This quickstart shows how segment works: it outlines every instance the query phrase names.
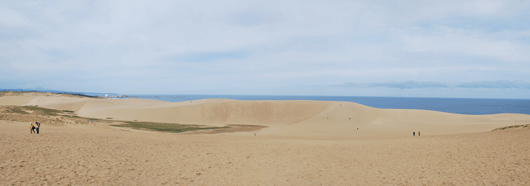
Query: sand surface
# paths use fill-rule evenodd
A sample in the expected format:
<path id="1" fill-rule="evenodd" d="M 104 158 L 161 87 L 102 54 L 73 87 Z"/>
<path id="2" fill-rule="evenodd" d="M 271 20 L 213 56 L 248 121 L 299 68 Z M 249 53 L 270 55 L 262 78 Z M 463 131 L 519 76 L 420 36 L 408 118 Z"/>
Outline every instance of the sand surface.
<path id="1" fill-rule="evenodd" d="M 321 140 L 299 137 L 243 136 L 223 135 L 189 135 L 146 132 L 133 132 L 100 126 L 79 125 L 62 127 L 49 126 L 42 127 L 40 135 L 31 135 L 26 123 L 14 123 L 0 122 L 0 184 L 5 185 L 45 184 L 76 185 L 96 184 L 101 185 L 162 185 L 166 184 L 203 185 L 402 185 L 530 185 L 530 129 L 526 128 L 482 133 L 408 137 L 338 140 Z"/>
<path id="2" fill-rule="evenodd" d="M 26 93 L 25 95 L 9 96 L 0 97 L 0 105 L 36 105 L 47 108 L 62 110 L 70 110 L 83 117 L 133 121 L 133 120 L 158 122 L 220 126 L 231 124 L 258 125 L 267 126 L 268 128 L 258 131 L 258 135 L 273 136 L 295 136 L 336 138 L 393 137 L 404 137 L 412 135 L 412 131 L 419 131 L 427 135 L 453 134 L 491 131 L 496 128 L 505 126 L 526 124 L 530 123 L 530 115 L 518 114 L 472 115 L 453 114 L 433 111 L 396 109 L 378 109 L 355 103 L 347 102 L 305 101 L 246 101 L 219 99 L 197 100 L 186 102 L 170 102 L 140 99 L 128 99 L 124 100 L 112 99 L 100 99 L 73 97 L 52 94 L 48 95 Z"/>
<path id="3" fill-rule="evenodd" d="M 40 135 L 30 134 L 28 122 L 0 121 L 0 185 L 88 185 L 162 185 L 166 184 L 199 185 L 530 185 L 530 128 L 524 128 L 490 131 L 498 127 L 530 123 L 530 116 L 520 114 L 505 114 L 473 116 L 414 110 L 378 109 L 347 102 L 205 100 L 176 103 L 140 99 L 118 100 L 84 98 L 53 95 L 26 94 L 0 97 L 0 105 L 38 105 L 42 107 L 74 111 L 81 116 L 103 118 L 112 117 L 116 119 L 215 125 L 223 126 L 227 124 L 251 124 L 268 126 L 268 128 L 253 132 L 210 134 L 176 134 L 123 129 L 100 123 L 54 126 L 43 123 Z M 422 137 L 412 137 L 411 132 L 420 130 Z"/>

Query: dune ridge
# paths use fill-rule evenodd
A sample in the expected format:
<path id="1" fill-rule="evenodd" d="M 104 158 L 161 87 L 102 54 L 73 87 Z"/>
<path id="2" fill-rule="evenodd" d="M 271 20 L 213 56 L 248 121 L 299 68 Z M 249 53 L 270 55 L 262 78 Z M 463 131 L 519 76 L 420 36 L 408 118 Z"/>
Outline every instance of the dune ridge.
<path id="1" fill-rule="evenodd" d="M 268 127 L 255 132 L 223 133 L 219 134 L 203 133 L 165 133 L 141 130 L 128 130 L 121 127 L 113 127 L 104 122 L 93 122 L 78 124 L 68 124 L 66 120 L 57 121 L 66 124 L 54 126 L 46 121 L 42 122 L 40 134 L 30 134 L 27 120 L 17 118 L 18 121 L 0 120 L 0 183 L 10 185 L 162 185 L 168 184 L 187 185 L 528 185 L 530 181 L 529 124 L 529 116 L 520 114 L 501 114 L 478 116 L 452 114 L 421 110 L 378 109 L 354 103 L 343 102 L 295 101 L 244 101 L 216 99 L 174 103 L 159 101 L 134 99 L 122 100 L 99 99 L 50 95 L 16 95 L 0 97 L 0 108 L 8 109 L 17 107 L 1 105 L 37 105 L 69 114 L 74 118 L 74 114 L 101 118 L 112 117 L 122 120 L 143 120 L 220 125 L 234 123 L 259 124 Z M 411 132 L 421 130 L 421 137 L 412 137 Z M 495 131 L 488 131 L 495 128 L 519 124 L 524 125 L 501 128 Z M 15 113 L 9 117 L 17 117 L 23 114 Z"/>
<path id="2" fill-rule="evenodd" d="M 426 135 L 453 134 L 491 131 L 496 128 L 513 125 L 518 125 L 530 123 L 530 115 L 518 114 L 468 115 L 446 113 L 434 111 L 398 109 L 379 109 L 351 102 L 317 101 L 248 101 L 221 99 L 196 100 L 187 102 L 170 102 L 142 99 L 100 99 L 81 97 L 71 97 L 60 95 L 21 95 L 0 97 L 0 105 L 38 105 L 46 108 L 75 111 L 79 116 L 94 118 L 112 118 L 117 120 L 142 121 L 223 126 L 230 124 L 261 125 L 269 127 L 258 132 L 262 135 L 299 136 L 365 137 L 384 136 L 409 136 L 414 131 L 422 131 Z"/>

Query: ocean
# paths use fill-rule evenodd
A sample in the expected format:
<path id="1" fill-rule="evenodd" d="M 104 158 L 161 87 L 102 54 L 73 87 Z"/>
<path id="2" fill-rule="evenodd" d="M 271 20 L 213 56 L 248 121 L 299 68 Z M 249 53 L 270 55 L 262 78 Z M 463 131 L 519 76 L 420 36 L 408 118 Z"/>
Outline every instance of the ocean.
<path id="1" fill-rule="evenodd" d="M 450 113 L 476 115 L 481 115 L 507 113 L 530 114 L 530 99 L 483 99 L 461 98 L 423 98 L 401 97 L 374 97 L 340 96 L 280 96 L 258 95 L 128 95 L 128 98 L 152 99 L 173 102 L 189 101 L 203 99 L 223 99 L 246 100 L 304 100 L 327 101 L 340 101 L 353 102 L 377 108 L 390 109 L 416 109 L 438 111 Z M 88 93 L 87 95 L 105 96 L 103 94 L 92 94 Z M 122 97 L 117 99 L 127 99 Z"/>

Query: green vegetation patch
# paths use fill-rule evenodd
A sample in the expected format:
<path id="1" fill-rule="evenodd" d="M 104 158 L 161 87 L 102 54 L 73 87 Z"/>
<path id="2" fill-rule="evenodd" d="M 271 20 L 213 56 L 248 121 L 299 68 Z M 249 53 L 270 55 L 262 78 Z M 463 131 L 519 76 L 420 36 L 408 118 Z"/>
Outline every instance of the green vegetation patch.
<path id="1" fill-rule="evenodd" d="M 21 107 L 27 110 L 30 110 L 34 112 L 36 112 L 36 114 L 45 115 L 50 115 L 54 116 L 59 115 L 57 114 L 64 112 L 62 111 L 53 109 L 49 109 L 35 106 L 23 106 Z"/>
<path id="2" fill-rule="evenodd" d="M 123 122 L 126 124 L 114 125 L 113 126 L 123 127 L 127 127 L 135 129 L 144 129 L 157 131 L 166 132 L 180 133 L 183 132 L 200 130 L 215 129 L 219 129 L 230 128 L 228 127 L 207 127 L 199 125 L 188 125 L 169 123 L 163 123 L 147 122 L 125 121 Z"/>
<path id="3" fill-rule="evenodd" d="M 12 113 L 25 114 L 29 114 L 29 113 L 25 111 L 20 107 L 12 106 L 8 106 L 6 107 L 5 108 L 4 114 L 5 113 Z"/>
<path id="4" fill-rule="evenodd" d="M 36 106 L 0 106 L 0 112 L 3 113 L 13 114 L 14 113 L 19 114 L 45 116 L 59 116 L 64 119 L 65 117 L 71 119 L 70 123 L 71 122 L 89 121 L 94 122 L 112 122 L 108 120 L 114 119 L 109 117 L 105 120 L 94 118 L 90 118 L 80 117 L 76 115 L 74 111 L 66 110 L 59 110 L 44 108 Z M 209 127 L 201 125 L 186 124 L 168 123 L 145 122 L 133 121 L 111 121 L 114 122 L 119 122 L 123 124 L 113 125 L 111 126 L 126 127 L 135 129 L 150 130 L 156 131 L 178 133 L 191 131 L 206 130 L 225 129 L 229 129 L 233 128 L 232 126 L 222 127 Z M 240 126 L 235 128 L 241 128 Z"/>
<path id="5" fill-rule="evenodd" d="M 514 128 L 525 128 L 530 127 L 530 124 L 525 124 L 527 125 L 516 125 L 503 127 L 494 129 L 493 131 L 502 130 L 504 130 Z"/>
<path id="6" fill-rule="evenodd" d="M 44 108 L 36 106 L 4 106 L 3 113 L 11 113 L 26 114 L 43 115 L 55 116 L 67 114 L 74 114 L 74 111 L 64 110 L 59 110 Z"/>

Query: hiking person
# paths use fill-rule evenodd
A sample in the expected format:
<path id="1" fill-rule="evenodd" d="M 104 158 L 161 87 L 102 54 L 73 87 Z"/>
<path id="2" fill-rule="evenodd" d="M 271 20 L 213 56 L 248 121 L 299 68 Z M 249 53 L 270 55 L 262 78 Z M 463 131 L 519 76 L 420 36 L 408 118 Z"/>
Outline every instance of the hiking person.
<path id="1" fill-rule="evenodd" d="M 30 122 L 31 134 L 35 133 L 35 127 L 32 122 Z"/>
<path id="2" fill-rule="evenodd" d="M 415 136 L 415 132 L 413 132 L 413 136 Z"/>
<path id="3" fill-rule="evenodd" d="M 418 131 L 418 136 L 420 136 L 420 131 Z"/>
<path id="4" fill-rule="evenodd" d="M 40 123 L 36 122 L 34 123 L 36 123 L 35 127 L 36 129 L 36 133 L 39 134 Z"/>

